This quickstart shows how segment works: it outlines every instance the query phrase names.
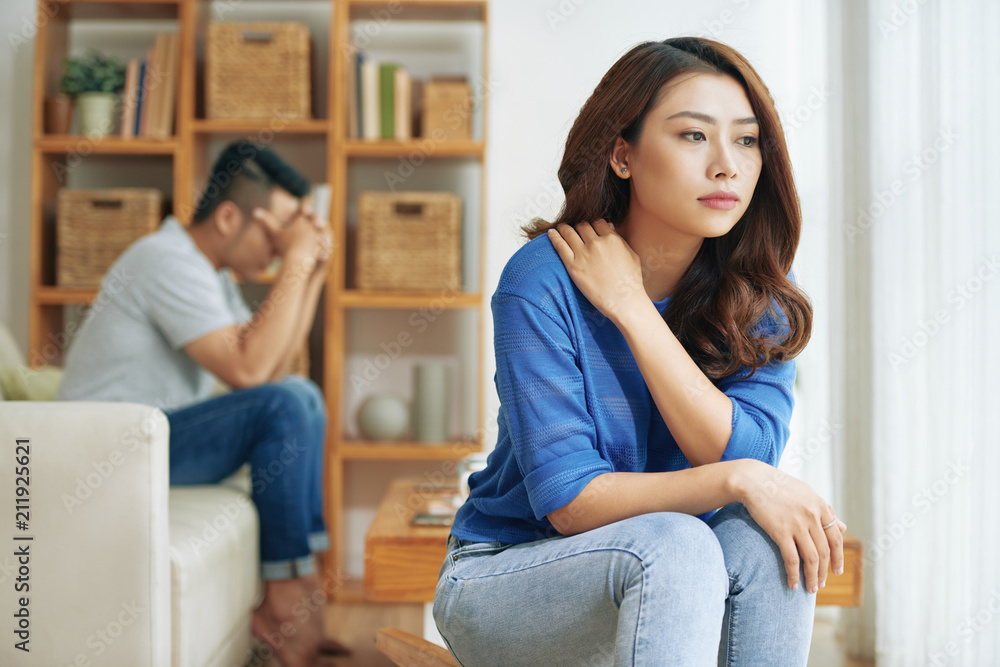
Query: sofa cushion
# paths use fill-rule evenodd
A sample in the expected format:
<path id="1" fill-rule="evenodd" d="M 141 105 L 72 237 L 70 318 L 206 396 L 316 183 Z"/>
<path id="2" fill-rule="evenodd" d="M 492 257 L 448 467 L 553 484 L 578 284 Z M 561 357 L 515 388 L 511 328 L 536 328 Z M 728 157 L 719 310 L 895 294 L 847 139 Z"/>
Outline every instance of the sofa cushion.
<path id="1" fill-rule="evenodd" d="M 4 396 L 6 400 L 23 401 L 54 401 L 64 373 L 61 368 L 47 367 L 39 369 L 33 369 L 23 365 L 4 366 L 0 365 L 0 391 Z"/>
<path id="2" fill-rule="evenodd" d="M 252 645 L 249 622 L 251 612 L 259 602 L 262 590 L 259 574 L 259 524 L 256 509 L 249 497 L 231 488 L 212 484 L 211 486 L 171 486 L 169 493 L 170 554 L 171 559 L 172 649 L 173 665 L 199 665 L 214 664 L 223 650 L 245 654 Z M 222 646 L 235 633 L 240 647 Z"/>

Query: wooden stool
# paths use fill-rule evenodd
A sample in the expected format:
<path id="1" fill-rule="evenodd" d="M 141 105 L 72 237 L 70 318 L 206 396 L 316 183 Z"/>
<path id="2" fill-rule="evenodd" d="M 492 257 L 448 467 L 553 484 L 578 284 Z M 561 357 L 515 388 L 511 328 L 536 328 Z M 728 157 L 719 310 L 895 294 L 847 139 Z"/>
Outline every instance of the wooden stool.
<path id="1" fill-rule="evenodd" d="M 376 640 L 377 649 L 399 667 L 460 667 L 447 650 L 422 638 L 394 628 L 382 628 L 377 631 Z"/>
<path id="2" fill-rule="evenodd" d="M 860 607 L 863 600 L 864 568 L 864 549 L 862 541 L 850 533 L 843 533 L 844 574 L 835 577 L 831 571 L 826 581 L 826 587 L 817 591 L 816 606 Z"/>

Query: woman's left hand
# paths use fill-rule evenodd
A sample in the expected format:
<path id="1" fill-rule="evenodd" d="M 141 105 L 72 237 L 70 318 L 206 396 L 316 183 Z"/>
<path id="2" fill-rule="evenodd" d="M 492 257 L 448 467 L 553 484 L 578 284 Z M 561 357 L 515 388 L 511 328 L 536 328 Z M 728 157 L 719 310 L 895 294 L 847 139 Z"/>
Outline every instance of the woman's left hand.
<path id="1" fill-rule="evenodd" d="M 574 228 L 567 224 L 561 224 L 547 232 L 549 238 L 575 284 L 589 301 L 604 315 L 617 323 L 623 315 L 639 305 L 649 303 L 643 284 L 639 257 L 605 219 L 600 219 L 592 223 L 578 223 Z"/>

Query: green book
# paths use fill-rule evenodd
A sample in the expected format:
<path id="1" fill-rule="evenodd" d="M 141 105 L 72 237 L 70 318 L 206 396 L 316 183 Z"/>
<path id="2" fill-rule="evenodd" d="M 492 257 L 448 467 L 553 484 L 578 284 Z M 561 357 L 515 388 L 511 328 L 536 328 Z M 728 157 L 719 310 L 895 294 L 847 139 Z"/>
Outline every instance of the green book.
<path id="1" fill-rule="evenodd" d="M 388 63 L 381 63 L 380 68 L 380 115 L 381 139 L 393 139 L 395 126 L 394 117 L 395 101 L 394 97 L 395 81 L 395 72 L 399 65 Z"/>

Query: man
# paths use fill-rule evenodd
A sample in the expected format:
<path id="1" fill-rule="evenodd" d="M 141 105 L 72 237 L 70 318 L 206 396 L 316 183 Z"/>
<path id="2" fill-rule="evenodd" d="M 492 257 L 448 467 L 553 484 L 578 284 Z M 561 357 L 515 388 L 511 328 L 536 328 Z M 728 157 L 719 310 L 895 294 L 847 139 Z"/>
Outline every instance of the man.
<path id="1" fill-rule="evenodd" d="M 325 421 L 324 399 L 315 383 L 284 373 L 306 339 L 328 268 L 332 242 L 325 223 L 302 201 L 310 189 L 306 179 L 271 150 L 243 141 L 228 146 L 216 161 L 203 196 L 188 228 L 169 215 L 158 231 L 130 245 L 110 270 L 99 297 L 68 354 L 60 398 L 142 402 L 165 410 L 170 425 L 170 478 L 173 485 L 217 483 L 249 461 L 252 471 L 252 496 L 261 519 L 260 558 L 266 589 L 263 604 L 253 613 L 253 632 L 270 644 L 285 667 L 314 664 L 318 653 L 337 652 L 339 644 L 323 638 L 321 613 L 313 613 L 303 622 L 301 599 L 314 596 L 319 586 L 313 553 L 330 548 L 322 516 L 321 485 Z M 281 257 L 281 267 L 264 303 L 252 317 L 230 272 L 250 280 L 271 264 L 275 257 Z M 213 398 L 217 377 L 234 390 Z"/>

